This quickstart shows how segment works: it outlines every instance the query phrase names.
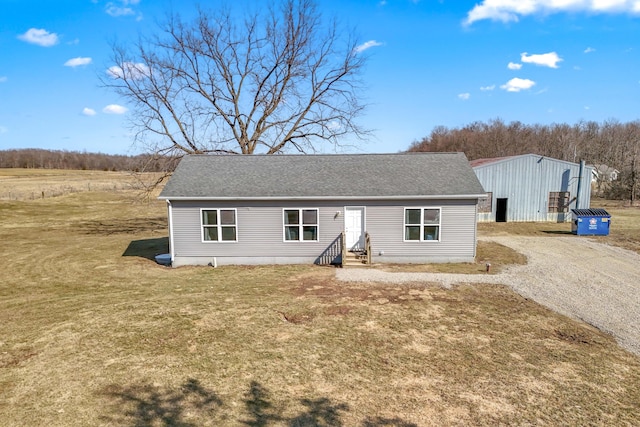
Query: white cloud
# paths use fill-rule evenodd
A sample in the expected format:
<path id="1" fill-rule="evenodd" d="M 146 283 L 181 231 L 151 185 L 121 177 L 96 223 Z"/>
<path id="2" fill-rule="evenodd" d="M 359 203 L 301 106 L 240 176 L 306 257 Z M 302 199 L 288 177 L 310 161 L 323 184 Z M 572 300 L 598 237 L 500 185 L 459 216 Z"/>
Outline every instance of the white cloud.
<path id="1" fill-rule="evenodd" d="M 31 28 L 26 32 L 18 36 L 18 40 L 19 39 L 29 43 L 34 44 L 45 47 L 50 47 L 56 45 L 59 41 L 59 36 L 55 33 L 51 33 L 44 29 Z"/>
<path id="2" fill-rule="evenodd" d="M 567 12 L 612 13 L 640 14 L 640 0 L 634 0 L 484 0 L 476 5 L 468 13 L 463 25 L 470 25 L 474 22 L 487 19 L 492 21 L 511 22 L 518 22 L 520 17 L 538 14 L 549 14 Z"/>
<path id="3" fill-rule="evenodd" d="M 142 63 L 125 62 L 120 66 L 113 66 L 108 68 L 106 72 L 111 78 L 118 79 L 122 79 L 124 78 L 137 80 L 149 75 L 150 70 L 148 66 Z"/>
<path id="4" fill-rule="evenodd" d="M 509 70 L 518 70 L 522 68 L 522 64 L 519 63 L 509 62 L 507 66 Z"/>
<path id="5" fill-rule="evenodd" d="M 499 86 L 504 90 L 511 92 L 518 92 L 529 89 L 535 85 L 535 82 L 529 79 L 512 78 L 514 79 L 509 80 L 506 84 Z"/>
<path id="6" fill-rule="evenodd" d="M 124 114 L 129 110 L 125 107 L 120 105 L 115 104 L 111 104 L 104 107 L 102 111 L 107 114 L 115 114 L 119 115 Z"/>
<path id="7" fill-rule="evenodd" d="M 113 17 L 130 16 L 134 15 L 138 15 L 136 19 L 139 21 L 142 20 L 142 14 L 137 13 L 131 6 L 137 5 L 139 2 L 139 0 L 115 0 L 107 3 L 105 7 L 105 12 L 109 15 Z"/>
<path id="8" fill-rule="evenodd" d="M 82 109 L 82 114 L 86 116 L 94 116 L 97 114 L 95 110 L 87 107 L 86 107 Z"/>
<path id="9" fill-rule="evenodd" d="M 558 62 L 563 61 L 556 52 L 552 52 L 543 54 L 535 54 L 529 55 L 525 52 L 521 54 L 521 61 L 525 63 L 532 63 L 536 65 L 549 67 L 552 68 L 558 68 Z"/>
<path id="10" fill-rule="evenodd" d="M 493 91 L 495 89 L 495 85 L 489 85 L 491 86 L 486 86 L 480 87 L 480 90 L 483 91 Z"/>
<path id="11" fill-rule="evenodd" d="M 8 81 L 8 78 L 5 76 L 0 76 L 0 83 L 3 83 Z"/>
<path id="12" fill-rule="evenodd" d="M 459 95 L 458 93 L 458 98 L 462 100 L 468 100 L 470 97 L 470 93 L 460 93 Z"/>
<path id="13" fill-rule="evenodd" d="M 124 75 L 123 70 L 120 66 L 111 66 L 106 70 L 106 74 L 115 79 L 119 78 L 123 78 Z"/>
<path id="14" fill-rule="evenodd" d="M 585 55 L 586 54 L 591 53 L 596 51 L 597 50 L 591 47 L 589 47 L 584 50 Z"/>
<path id="15" fill-rule="evenodd" d="M 92 58 L 88 57 L 78 57 L 70 59 L 64 63 L 64 66 L 73 67 L 84 66 L 89 64 L 92 62 Z"/>
<path id="16" fill-rule="evenodd" d="M 375 40 L 370 40 L 358 46 L 354 49 L 356 53 L 360 53 L 368 49 L 382 45 L 382 43 Z"/>
<path id="17" fill-rule="evenodd" d="M 105 10 L 107 14 L 108 14 L 113 17 L 126 16 L 135 14 L 135 11 L 131 8 L 118 6 L 112 3 L 108 3 Z"/>

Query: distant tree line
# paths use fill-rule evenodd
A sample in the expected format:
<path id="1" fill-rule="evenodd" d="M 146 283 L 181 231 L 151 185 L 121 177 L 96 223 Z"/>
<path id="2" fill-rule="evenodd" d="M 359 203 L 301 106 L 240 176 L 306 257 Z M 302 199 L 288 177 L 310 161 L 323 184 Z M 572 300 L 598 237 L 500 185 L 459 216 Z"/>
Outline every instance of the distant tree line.
<path id="1" fill-rule="evenodd" d="M 604 166 L 615 169 L 619 172 L 616 180 L 610 182 L 605 174 L 600 174 L 596 187 L 600 195 L 611 198 L 629 200 L 633 203 L 640 195 L 640 120 L 624 123 L 612 120 L 601 123 L 590 121 L 582 121 L 576 124 L 527 125 L 517 121 L 506 123 L 500 119 L 495 119 L 488 122 L 475 122 L 459 128 L 450 128 L 439 126 L 433 129 L 430 135 L 412 143 L 408 151 L 415 152 L 464 152 L 469 159 L 491 158 L 518 155 L 530 153 L 573 162 L 584 161 L 599 168 Z"/>
<path id="2" fill-rule="evenodd" d="M 0 168 L 19 168 L 52 169 L 89 170 L 114 171 L 153 172 L 171 172 L 175 167 L 177 160 L 157 155 L 143 154 L 132 156 L 59 150 L 31 149 L 13 149 L 9 150 L 0 150 Z"/>

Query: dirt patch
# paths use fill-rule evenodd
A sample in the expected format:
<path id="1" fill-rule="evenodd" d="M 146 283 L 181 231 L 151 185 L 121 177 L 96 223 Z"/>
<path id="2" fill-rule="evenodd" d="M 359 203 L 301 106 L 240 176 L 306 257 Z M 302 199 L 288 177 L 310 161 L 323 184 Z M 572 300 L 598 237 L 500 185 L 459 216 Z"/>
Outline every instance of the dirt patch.
<path id="1" fill-rule="evenodd" d="M 463 283 L 506 285 L 525 298 L 535 301 L 561 314 L 583 321 L 600 330 L 612 334 L 622 346 L 638 355 L 640 351 L 640 293 L 637 286 L 637 279 L 640 275 L 640 259 L 638 254 L 621 248 L 600 243 L 591 238 L 570 237 L 496 236 L 491 238 L 502 245 L 524 255 L 529 263 L 524 265 L 512 265 L 499 274 L 453 274 L 402 272 L 394 273 L 371 269 L 336 269 L 336 278 L 349 283 L 393 283 L 403 286 L 409 283 L 438 283 L 447 288 Z M 573 341 L 580 342 L 580 337 L 573 337 Z M 571 333 L 566 338 L 571 339 Z"/>
<path id="2" fill-rule="evenodd" d="M 294 324 L 301 324 L 310 322 L 315 316 L 315 314 L 309 311 L 297 312 L 288 312 L 278 311 L 278 315 L 279 314 L 283 321 Z"/>
<path id="3" fill-rule="evenodd" d="M 590 345 L 598 345 L 602 343 L 596 339 L 596 335 L 589 333 L 583 329 L 575 328 L 566 328 L 564 329 L 557 329 L 553 331 L 553 335 L 557 338 L 563 341 L 575 344 Z"/>
<path id="4" fill-rule="evenodd" d="M 349 314 L 354 308 L 355 307 L 349 306 L 338 305 L 336 306 L 332 306 L 325 308 L 324 313 L 329 316 L 345 316 Z"/>
<path id="5" fill-rule="evenodd" d="M 297 285 L 290 289 L 291 293 L 298 297 L 311 296 L 325 300 L 337 301 L 341 300 L 362 302 L 369 301 L 381 303 L 383 301 L 395 304 L 405 304 L 414 301 L 422 301 L 429 286 L 422 284 L 411 284 L 400 286 L 393 286 L 381 284 L 375 284 L 369 283 L 365 285 L 361 285 L 354 283 L 337 282 L 336 280 L 324 278 L 305 278 Z M 345 314 L 351 310 L 346 310 Z"/>
<path id="6" fill-rule="evenodd" d="M 5 368 L 18 366 L 30 359 L 38 355 L 38 353 L 32 349 L 26 348 L 10 352 L 9 351 L 0 353 L 0 368 Z"/>

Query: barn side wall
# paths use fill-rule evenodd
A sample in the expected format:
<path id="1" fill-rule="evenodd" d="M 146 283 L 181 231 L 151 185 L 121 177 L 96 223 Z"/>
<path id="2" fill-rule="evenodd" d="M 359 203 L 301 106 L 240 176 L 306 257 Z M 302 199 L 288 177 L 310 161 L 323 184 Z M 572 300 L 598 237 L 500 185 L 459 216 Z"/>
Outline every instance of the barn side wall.
<path id="1" fill-rule="evenodd" d="M 570 210 L 574 208 L 590 208 L 590 186 L 592 171 L 592 167 L 584 166 L 580 195 L 577 194 L 580 169 L 580 164 L 558 160 L 536 155 L 524 155 L 474 167 L 474 171 L 486 191 L 491 193 L 491 212 L 478 213 L 478 222 L 495 222 L 497 217 L 498 199 L 506 199 L 506 222 L 544 222 L 549 221 L 558 222 L 571 221 L 571 215 Z M 568 213 L 549 213 L 549 192 L 570 191 Z"/>

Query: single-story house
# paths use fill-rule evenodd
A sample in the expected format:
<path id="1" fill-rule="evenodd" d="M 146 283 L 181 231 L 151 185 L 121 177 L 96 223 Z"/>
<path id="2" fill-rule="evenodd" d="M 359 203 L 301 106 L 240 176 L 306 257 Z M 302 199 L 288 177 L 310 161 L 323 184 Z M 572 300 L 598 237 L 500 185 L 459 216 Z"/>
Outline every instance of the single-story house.
<path id="1" fill-rule="evenodd" d="M 592 183 L 607 182 L 616 181 L 620 172 L 616 169 L 607 165 L 603 164 L 598 164 L 591 166 L 593 167 L 592 174 Z"/>
<path id="2" fill-rule="evenodd" d="M 562 222 L 571 220 L 571 209 L 586 209 L 590 207 L 592 167 L 581 164 L 551 158 L 534 154 L 526 154 L 515 156 L 472 160 L 470 164 L 487 193 L 487 197 L 480 200 L 478 210 L 478 221 L 485 222 L 529 221 L 534 222 Z"/>
<path id="3" fill-rule="evenodd" d="M 340 263 L 346 252 L 367 252 L 370 262 L 415 263 L 438 262 L 466 262 L 474 260 L 476 247 L 476 205 L 485 193 L 463 153 L 399 153 L 395 154 L 314 155 L 188 155 L 182 159 L 159 196 L 168 206 L 170 255 L 173 266 L 187 265 Z"/>

